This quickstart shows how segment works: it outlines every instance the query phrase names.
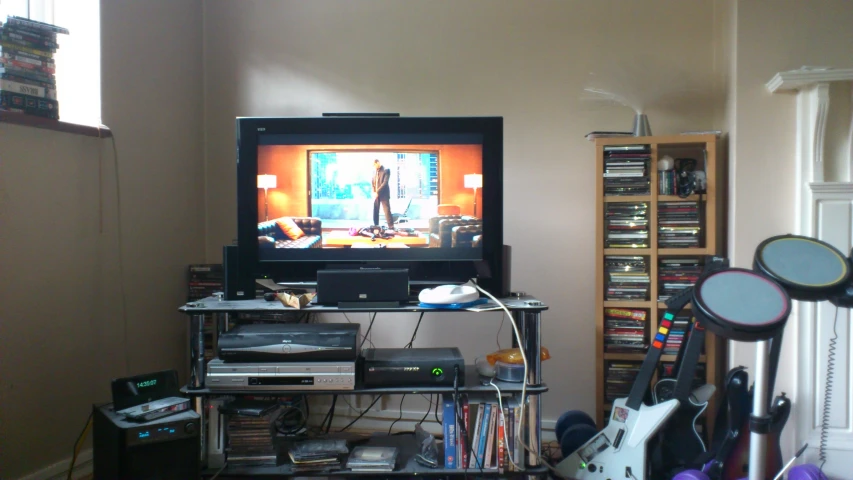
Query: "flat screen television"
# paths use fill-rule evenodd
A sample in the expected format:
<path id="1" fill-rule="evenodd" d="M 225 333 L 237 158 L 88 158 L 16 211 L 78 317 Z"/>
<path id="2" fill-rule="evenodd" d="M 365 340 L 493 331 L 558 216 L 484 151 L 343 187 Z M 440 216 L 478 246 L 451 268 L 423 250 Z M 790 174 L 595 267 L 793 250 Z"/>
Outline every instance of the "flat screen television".
<path id="1" fill-rule="evenodd" d="M 424 285 L 466 281 L 472 278 L 493 294 L 501 294 L 503 269 L 503 119 L 499 117 L 325 116 L 306 118 L 241 117 L 237 119 L 238 264 L 243 278 L 270 278 L 281 284 L 310 284 L 316 281 L 316 271 L 327 268 L 409 268 L 410 283 Z"/>

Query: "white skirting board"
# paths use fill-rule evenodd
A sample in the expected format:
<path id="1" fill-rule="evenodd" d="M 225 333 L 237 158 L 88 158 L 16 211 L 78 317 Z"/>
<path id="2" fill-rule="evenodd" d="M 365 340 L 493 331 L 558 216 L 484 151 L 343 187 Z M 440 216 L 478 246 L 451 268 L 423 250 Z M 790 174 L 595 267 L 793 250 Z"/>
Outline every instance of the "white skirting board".
<path id="1" fill-rule="evenodd" d="M 67 478 L 68 468 L 71 462 L 71 458 L 69 457 L 16 480 L 64 480 Z M 92 473 L 93 465 L 92 460 L 93 456 L 92 449 L 86 449 L 80 451 L 76 462 L 72 479 L 79 479 Z"/>

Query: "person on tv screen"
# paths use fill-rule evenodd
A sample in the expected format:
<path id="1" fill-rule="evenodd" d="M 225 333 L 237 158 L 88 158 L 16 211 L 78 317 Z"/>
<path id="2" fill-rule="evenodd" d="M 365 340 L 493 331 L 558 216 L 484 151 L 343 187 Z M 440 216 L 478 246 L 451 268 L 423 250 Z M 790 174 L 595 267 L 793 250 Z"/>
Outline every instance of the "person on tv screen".
<path id="1" fill-rule="evenodd" d="M 373 225 L 379 225 L 379 209 L 381 204 L 384 210 L 385 218 L 389 229 L 394 230 L 390 204 L 390 189 L 389 185 L 390 175 L 390 170 L 384 167 L 378 159 L 374 160 L 375 173 L 372 184 L 374 204 L 373 209 Z"/>

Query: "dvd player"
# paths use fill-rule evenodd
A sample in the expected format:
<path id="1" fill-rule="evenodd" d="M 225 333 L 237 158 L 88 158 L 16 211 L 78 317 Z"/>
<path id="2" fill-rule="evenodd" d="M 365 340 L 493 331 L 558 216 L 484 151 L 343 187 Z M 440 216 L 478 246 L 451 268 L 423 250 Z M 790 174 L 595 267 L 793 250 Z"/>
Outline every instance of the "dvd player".
<path id="1" fill-rule="evenodd" d="M 208 364 L 205 379 L 205 386 L 212 391 L 245 390 L 257 390 L 261 391 L 276 390 L 288 391 L 297 390 L 351 390 L 355 389 L 356 362 L 301 362 L 279 363 L 227 363 L 219 359 L 212 359 Z"/>
<path id="2" fill-rule="evenodd" d="M 227 332 L 221 333 L 218 340 L 218 358 L 225 362 L 304 362 L 355 361 L 359 354 L 359 323 L 307 323 L 287 324 L 252 324 L 240 325 Z"/>

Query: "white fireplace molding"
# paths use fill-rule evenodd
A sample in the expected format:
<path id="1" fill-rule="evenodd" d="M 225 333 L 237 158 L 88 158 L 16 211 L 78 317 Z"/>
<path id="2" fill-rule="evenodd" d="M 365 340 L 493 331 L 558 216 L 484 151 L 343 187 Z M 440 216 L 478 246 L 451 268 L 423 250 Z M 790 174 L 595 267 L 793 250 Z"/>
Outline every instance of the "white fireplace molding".
<path id="1" fill-rule="evenodd" d="M 805 68 L 778 73 L 765 85 L 770 93 L 796 93 L 796 184 L 792 193 L 796 196 L 796 233 L 824 240 L 847 254 L 853 245 L 853 176 L 853 98 L 830 98 L 834 95 L 853 95 L 851 88 L 832 88 L 833 82 L 853 82 L 853 69 Z M 793 398 L 793 412 L 787 428 L 794 428 L 793 438 L 796 448 L 808 441 L 809 447 L 804 457 L 805 462 L 819 463 L 817 449 L 820 443 L 821 410 L 823 406 L 828 344 L 836 309 L 827 303 L 798 303 L 785 332 L 794 351 L 783 351 L 796 364 Z M 853 449 L 853 366 L 849 363 L 853 355 L 853 332 L 851 328 L 849 311 L 839 312 L 838 332 L 839 338 L 836 350 L 831 412 L 828 433 L 828 459 L 825 470 L 833 478 L 849 478 L 849 456 Z M 826 145 L 845 145 L 839 154 L 839 149 L 833 150 Z M 834 102 L 836 113 L 830 116 L 830 102 Z M 839 121 L 851 123 L 836 129 Z"/>
<path id="2" fill-rule="evenodd" d="M 849 150 L 845 164 L 836 169 L 841 178 L 827 178 L 826 161 L 824 157 L 827 131 L 827 120 L 831 98 L 830 84 L 834 82 L 853 82 L 853 69 L 839 69 L 807 67 L 801 69 L 777 73 L 765 86 L 770 93 L 796 93 L 797 97 L 797 170 L 798 198 L 802 200 L 800 189 L 807 188 L 808 184 L 829 181 L 851 182 L 851 164 L 852 159 Z M 847 135 L 846 144 L 853 147 L 853 118 L 850 118 L 851 124 Z M 797 207 L 802 208 L 798 213 L 801 219 L 805 207 L 800 200 Z"/>

